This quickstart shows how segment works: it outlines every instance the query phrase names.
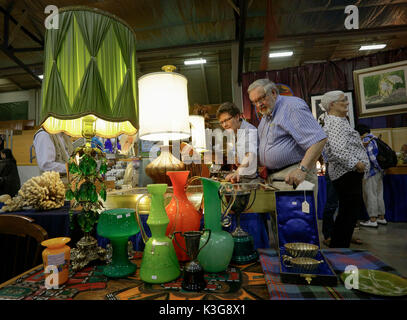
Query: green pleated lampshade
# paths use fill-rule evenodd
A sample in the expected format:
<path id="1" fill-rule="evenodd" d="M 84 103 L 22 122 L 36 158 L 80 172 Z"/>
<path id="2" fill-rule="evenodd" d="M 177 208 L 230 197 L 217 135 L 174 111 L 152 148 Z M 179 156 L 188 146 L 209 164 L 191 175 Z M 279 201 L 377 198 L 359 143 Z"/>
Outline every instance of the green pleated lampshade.
<path id="1" fill-rule="evenodd" d="M 42 88 L 42 98 L 41 123 L 46 130 L 51 133 L 65 132 L 70 135 L 76 137 L 82 136 L 82 116 L 91 115 L 96 116 L 96 135 L 107 138 L 111 138 L 123 133 L 130 135 L 137 133 L 138 123 L 138 112 L 136 95 L 135 50 L 135 34 L 125 22 L 114 16 L 97 9 L 82 7 L 68 7 L 59 10 L 59 22 L 58 29 L 47 29 L 45 35 L 45 49 L 44 76 Z"/>

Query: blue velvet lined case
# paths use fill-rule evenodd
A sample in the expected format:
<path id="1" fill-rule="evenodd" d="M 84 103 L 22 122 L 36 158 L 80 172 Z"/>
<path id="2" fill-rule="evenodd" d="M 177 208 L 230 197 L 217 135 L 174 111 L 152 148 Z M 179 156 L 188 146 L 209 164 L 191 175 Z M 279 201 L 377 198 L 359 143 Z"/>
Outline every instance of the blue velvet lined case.
<path id="1" fill-rule="evenodd" d="M 280 263 L 280 275 L 282 282 L 300 284 L 322 285 L 333 286 L 337 285 L 337 277 L 330 264 L 320 250 L 318 252 L 314 259 L 323 261 L 315 271 L 302 273 L 295 269 L 286 267 L 282 260 L 283 255 L 289 255 L 284 248 L 284 243 L 301 242 L 310 243 L 316 245 L 320 248 L 317 220 L 313 191 L 275 191 L 276 205 L 277 233 Z M 309 205 L 309 213 L 302 212 L 302 204 L 306 200 Z"/>

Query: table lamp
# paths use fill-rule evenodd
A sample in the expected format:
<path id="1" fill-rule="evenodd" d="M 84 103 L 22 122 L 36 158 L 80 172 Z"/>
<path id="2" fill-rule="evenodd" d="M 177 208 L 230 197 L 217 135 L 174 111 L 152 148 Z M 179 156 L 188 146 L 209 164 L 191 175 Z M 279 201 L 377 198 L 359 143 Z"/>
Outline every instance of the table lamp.
<path id="1" fill-rule="evenodd" d="M 161 148 L 161 154 L 146 166 L 145 171 L 148 176 L 152 178 L 155 183 L 165 183 L 171 186 L 171 182 L 166 174 L 167 171 L 180 171 L 185 169 L 185 165 L 169 151 L 169 140 L 182 140 L 190 137 L 189 114 L 187 87 L 187 80 L 183 75 L 173 72 L 177 68 L 174 66 L 162 66 L 163 72 L 158 72 L 147 74 L 139 78 L 138 82 L 139 90 L 139 111 L 140 121 L 139 136 L 141 140 L 158 141 L 163 141 Z"/>
<path id="2" fill-rule="evenodd" d="M 191 131 L 191 141 L 192 151 L 190 147 L 184 151 L 183 148 L 183 155 L 187 152 L 189 156 L 190 162 L 188 163 L 184 157 L 184 162 L 186 166 L 186 170 L 191 171 L 191 177 L 197 176 L 201 176 L 209 177 L 209 171 L 208 167 L 204 164 L 204 152 L 208 151 L 206 144 L 205 117 L 198 115 L 190 115 L 189 119 Z M 200 181 L 196 180 L 191 183 L 196 185 L 201 184 Z"/>
<path id="3" fill-rule="evenodd" d="M 68 163 L 68 178 L 73 177 L 72 183 L 74 191 L 69 184 L 65 198 L 73 201 L 71 207 L 76 208 L 81 207 L 82 211 L 76 218 L 85 236 L 77 243 L 78 249 L 72 249 L 71 260 L 73 269 L 78 270 L 92 260 L 105 258 L 105 252 L 97 246 L 97 242 L 90 234 L 102 208 L 99 198 L 106 199 L 106 189 L 103 174 L 107 171 L 106 158 L 99 148 L 91 148 L 91 140 L 95 135 L 105 138 L 112 138 L 122 134 L 132 135 L 136 133 L 138 116 L 136 99 L 135 50 L 135 35 L 131 28 L 121 19 L 100 10 L 82 7 L 67 7 L 59 10 L 59 22 L 58 29 L 47 29 L 45 35 L 45 47 L 44 76 L 42 88 L 41 126 L 51 134 L 63 132 L 73 137 L 85 137 L 86 143 L 84 147 L 76 148 Z M 95 182 L 99 183 L 100 190 L 98 194 Z M 98 159 L 102 164 L 98 167 Z"/>
<path id="4" fill-rule="evenodd" d="M 189 117 L 190 127 L 191 125 L 192 146 L 194 150 L 200 153 L 207 151 L 206 140 L 205 124 L 205 120 L 203 116 L 195 115 L 190 115 Z"/>

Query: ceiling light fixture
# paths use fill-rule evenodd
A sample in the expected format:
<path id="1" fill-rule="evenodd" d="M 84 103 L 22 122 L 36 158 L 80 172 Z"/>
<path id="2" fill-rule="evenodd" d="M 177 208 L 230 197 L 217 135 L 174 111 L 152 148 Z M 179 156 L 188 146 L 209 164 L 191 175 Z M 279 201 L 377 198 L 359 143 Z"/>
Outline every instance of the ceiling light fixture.
<path id="1" fill-rule="evenodd" d="M 291 56 L 293 55 L 293 51 L 285 51 L 281 52 L 277 52 L 269 53 L 269 58 L 286 57 Z"/>
<path id="2" fill-rule="evenodd" d="M 188 60 L 184 60 L 184 64 L 187 65 L 202 64 L 206 63 L 206 59 L 203 59 L 199 58 L 201 59 Z"/>
<path id="3" fill-rule="evenodd" d="M 386 44 L 378 44 L 374 45 L 369 45 L 361 46 L 359 50 L 359 51 L 366 50 L 373 50 L 382 49 L 386 47 Z"/>

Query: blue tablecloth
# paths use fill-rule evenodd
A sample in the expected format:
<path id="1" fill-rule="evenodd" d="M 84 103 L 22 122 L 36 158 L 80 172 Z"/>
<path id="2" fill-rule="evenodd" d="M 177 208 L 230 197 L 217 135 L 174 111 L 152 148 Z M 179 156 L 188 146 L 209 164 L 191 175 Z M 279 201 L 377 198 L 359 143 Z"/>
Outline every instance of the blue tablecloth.
<path id="1" fill-rule="evenodd" d="M 69 237 L 71 236 L 69 213 L 70 203 L 65 201 L 65 205 L 61 208 L 43 211 L 39 211 L 32 209 L 19 211 L 9 212 L 3 212 L 0 214 L 7 214 L 22 215 L 34 219 L 34 223 L 35 223 L 43 227 L 47 232 L 49 238 L 60 237 L 64 236 Z"/>
<path id="2" fill-rule="evenodd" d="M 384 175 L 383 184 L 383 193 L 386 211 L 385 216 L 386 220 L 390 222 L 407 222 L 407 175 L 399 175 L 390 174 Z M 326 193 L 326 183 L 325 176 L 318 176 L 318 188 L 317 211 L 318 219 L 322 219 L 327 194 Z M 365 217 L 368 218 L 367 213 L 365 213 Z"/>
<path id="3" fill-rule="evenodd" d="M 22 215 L 34 219 L 34 223 L 38 224 L 46 230 L 49 238 L 62 237 L 67 237 L 71 238 L 70 245 L 75 243 L 83 236 L 83 232 L 80 229 L 76 221 L 76 212 L 74 212 L 73 217 L 73 223 L 75 227 L 71 230 L 71 226 L 69 214 L 70 206 L 70 202 L 66 201 L 63 207 L 56 209 L 42 211 L 38 211 L 33 209 L 19 211 L 9 212 L 0 212 L 0 214 L 11 214 Z M 95 236 L 96 232 L 91 234 Z"/>
<path id="4" fill-rule="evenodd" d="M 384 198 L 386 213 L 385 217 L 388 221 L 395 222 L 407 222 L 407 175 L 396 175 L 393 174 L 389 175 L 385 175 L 383 180 L 384 186 Z"/>

